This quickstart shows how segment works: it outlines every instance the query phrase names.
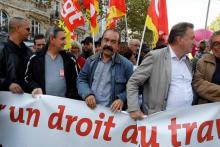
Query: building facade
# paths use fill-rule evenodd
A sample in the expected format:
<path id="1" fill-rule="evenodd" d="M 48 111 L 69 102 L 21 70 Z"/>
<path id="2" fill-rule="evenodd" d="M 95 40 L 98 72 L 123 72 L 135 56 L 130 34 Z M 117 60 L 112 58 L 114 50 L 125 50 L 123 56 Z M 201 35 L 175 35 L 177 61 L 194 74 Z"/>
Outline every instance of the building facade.
<path id="1" fill-rule="evenodd" d="M 10 18 L 15 17 L 21 17 L 25 18 L 29 20 L 31 24 L 31 33 L 30 40 L 32 40 L 35 35 L 38 34 L 45 34 L 47 29 L 51 26 L 54 25 L 56 20 L 59 19 L 61 5 L 63 4 L 63 0 L 0 0 L 0 40 L 3 35 L 8 33 L 9 29 L 9 22 Z M 85 37 L 90 36 L 91 36 L 90 27 L 87 21 L 84 26 L 82 26 L 75 30 L 75 33 L 76 31 L 78 37 L 78 41 L 82 41 Z M 105 19 L 102 19 L 99 23 L 99 32 L 97 36 L 96 35 L 95 40 L 97 40 L 101 37 L 103 32 L 105 29 Z M 79 0 L 80 4 L 82 4 L 82 0 Z M 104 10 L 107 7 L 103 7 Z M 101 1 L 105 1 L 107 0 L 103 0 Z"/>
<path id="2" fill-rule="evenodd" d="M 9 23 L 9 19 L 13 17 L 21 17 L 25 18 L 29 20 L 31 25 L 31 39 L 35 35 L 40 33 L 45 34 L 46 30 L 48 29 L 50 25 L 52 25 L 54 20 L 59 16 L 60 2 L 59 0 L 50 0 L 52 1 L 44 0 L 0 0 L 0 32 L 3 33 L 8 33 Z"/>

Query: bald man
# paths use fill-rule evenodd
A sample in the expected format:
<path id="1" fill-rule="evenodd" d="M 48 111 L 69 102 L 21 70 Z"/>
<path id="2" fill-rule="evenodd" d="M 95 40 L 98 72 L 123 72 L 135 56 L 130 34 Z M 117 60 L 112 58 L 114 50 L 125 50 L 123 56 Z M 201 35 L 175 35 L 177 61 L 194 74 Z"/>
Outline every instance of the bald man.
<path id="1" fill-rule="evenodd" d="M 28 21 L 26 19 L 18 17 L 13 17 L 9 22 L 9 37 L 7 41 L 0 50 L 0 90 L 9 91 L 13 93 L 18 93 L 29 92 L 29 91 L 26 84 L 24 80 L 25 72 L 28 60 L 31 55 L 32 54 L 30 49 L 22 42 L 26 40 L 27 40 L 29 35 L 30 35 L 30 25 Z"/>

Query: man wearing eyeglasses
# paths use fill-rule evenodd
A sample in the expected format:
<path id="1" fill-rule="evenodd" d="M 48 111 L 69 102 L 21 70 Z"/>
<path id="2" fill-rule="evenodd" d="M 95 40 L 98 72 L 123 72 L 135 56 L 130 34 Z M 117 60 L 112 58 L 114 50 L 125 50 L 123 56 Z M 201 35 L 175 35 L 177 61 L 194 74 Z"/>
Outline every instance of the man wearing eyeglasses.
<path id="1" fill-rule="evenodd" d="M 120 40 L 120 36 L 119 32 L 113 29 L 109 29 L 104 32 L 101 42 L 102 51 L 88 58 L 83 68 L 80 72 L 77 81 L 77 85 L 78 91 L 81 96 L 85 101 L 88 107 L 94 109 L 98 103 L 99 104 L 110 108 L 112 112 L 116 112 L 117 110 L 121 110 L 126 108 L 126 86 L 127 82 L 131 75 L 133 71 L 133 67 L 132 63 L 118 53 L 119 46 Z"/>
<path id="2" fill-rule="evenodd" d="M 209 41 L 210 45 L 210 48 L 213 53 L 214 54 L 207 54 L 205 55 L 198 61 L 196 70 L 193 81 L 193 86 L 196 92 L 198 93 L 199 97 L 198 101 L 200 104 L 203 103 L 213 102 L 220 101 L 220 30 L 215 32 L 214 32 Z"/>
<path id="3" fill-rule="evenodd" d="M 140 49 L 140 40 L 136 39 L 131 39 L 128 44 L 129 49 L 131 49 L 131 50 L 135 56 L 137 58 L 139 47 Z"/>
<path id="4" fill-rule="evenodd" d="M 9 91 L 13 92 L 14 93 L 20 93 L 27 92 L 29 91 L 27 86 L 24 80 L 25 71 L 29 58 L 32 54 L 30 49 L 25 45 L 23 41 L 27 40 L 29 35 L 30 35 L 30 25 L 28 21 L 26 19 L 18 17 L 15 17 L 10 20 L 9 25 L 9 37 L 7 41 L 0 50 L 0 90 Z"/>

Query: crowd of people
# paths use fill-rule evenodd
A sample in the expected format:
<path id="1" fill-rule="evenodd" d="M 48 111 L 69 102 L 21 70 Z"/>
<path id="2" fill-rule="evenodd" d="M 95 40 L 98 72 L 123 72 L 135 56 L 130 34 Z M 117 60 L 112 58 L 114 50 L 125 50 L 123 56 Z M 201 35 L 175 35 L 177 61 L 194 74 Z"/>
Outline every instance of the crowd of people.
<path id="1" fill-rule="evenodd" d="M 33 97 L 43 94 L 51 95 L 75 99 L 84 101 L 92 110 L 99 104 L 110 108 L 112 112 L 127 110 L 134 120 L 142 119 L 144 115 L 152 114 L 160 111 L 177 109 L 182 107 L 186 108 L 195 104 L 199 104 L 220 101 L 220 31 L 214 32 L 210 39 L 201 41 L 198 47 L 199 50 L 193 60 L 189 59 L 188 55 L 191 51 L 194 44 L 194 28 L 193 24 L 186 22 L 182 22 L 173 26 L 169 35 L 167 44 L 159 42 L 157 48 L 149 50 L 144 43 L 140 48 L 140 40 L 136 39 L 132 39 L 126 44 L 121 45 L 121 35 L 116 29 L 107 29 L 99 40 L 95 44 L 96 50 L 93 49 L 93 39 L 87 36 L 82 42 L 72 41 L 72 48 L 67 51 L 63 50 L 65 43 L 65 34 L 64 30 L 58 27 L 51 27 L 47 32 L 45 36 L 41 34 L 34 37 L 34 47 L 30 50 L 24 43 L 30 34 L 30 24 L 25 18 L 15 17 L 9 21 L 9 35 L 7 41 L 0 44 L 0 90 L 19 94 L 26 93 L 31 93 Z M 137 61 L 139 49 L 141 49 L 140 61 Z M 134 65 L 139 65 L 134 71 Z"/>

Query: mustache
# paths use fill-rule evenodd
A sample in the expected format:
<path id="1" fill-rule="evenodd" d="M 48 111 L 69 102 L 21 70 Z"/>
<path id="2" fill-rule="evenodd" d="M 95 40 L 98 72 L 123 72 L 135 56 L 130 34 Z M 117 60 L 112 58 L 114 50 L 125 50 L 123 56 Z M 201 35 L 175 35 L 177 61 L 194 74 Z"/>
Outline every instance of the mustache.
<path id="1" fill-rule="evenodd" d="M 103 48 L 103 50 L 107 50 L 105 49 L 112 51 L 113 51 L 113 48 L 111 46 L 105 45 Z"/>

